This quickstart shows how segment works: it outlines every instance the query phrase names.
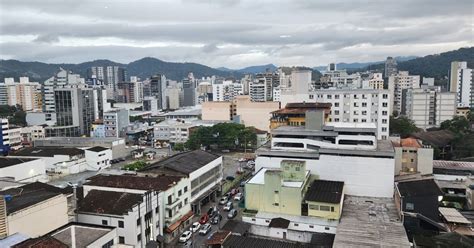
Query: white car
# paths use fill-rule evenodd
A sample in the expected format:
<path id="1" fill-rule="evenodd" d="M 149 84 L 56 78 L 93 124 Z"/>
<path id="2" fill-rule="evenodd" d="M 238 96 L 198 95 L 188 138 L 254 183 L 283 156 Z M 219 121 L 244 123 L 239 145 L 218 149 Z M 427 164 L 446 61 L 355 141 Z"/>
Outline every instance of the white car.
<path id="1" fill-rule="evenodd" d="M 191 227 L 190 229 L 193 233 L 198 231 L 200 229 L 201 225 L 199 222 L 194 222 Z"/>
<path id="2" fill-rule="evenodd" d="M 225 205 L 228 201 L 228 197 L 222 197 L 219 202 L 220 205 Z"/>
<path id="3" fill-rule="evenodd" d="M 179 238 L 179 242 L 182 243 L 184 243 L 190 239 L 192 235 L 192 232 L 190 231 L 185 231 Z"/>
<path id="4" fill-rule="evenodd" d="M 244 195 L 240 192 L 238 193 L 234 196 L 234 201 L 241 201 L 243 196 Z"/>
<path id="5" fill-rule="evenodd" d="M 231 211 L 229 210 L 233 209 L 233 203 L 231 202 L 227 202 L 224 207 L 223 210 L 226 211 Z"/>
<path id="6" fill-rule="evenodd" d="M 200 235 L 205 235 L 210 231 L 212 227 L 211 224 L 208 223 L 208 224 L 203 225 L 200 231 L 199 232 Z"/>

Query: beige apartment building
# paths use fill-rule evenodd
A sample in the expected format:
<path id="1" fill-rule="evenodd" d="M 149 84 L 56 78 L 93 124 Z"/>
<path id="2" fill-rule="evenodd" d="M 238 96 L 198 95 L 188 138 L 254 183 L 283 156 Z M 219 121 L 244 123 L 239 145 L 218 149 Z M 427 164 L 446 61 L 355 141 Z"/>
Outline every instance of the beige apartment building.
<path id="1" fill-rule="evenodd" d="M 210 120 L 233 121 L 248 126 L 252 126 L 258 129 L 268 131 L 270 128 L 269 121 L 271 117 L 271 112 L 280 109 L 280 102 L 252 102 L 249 96 L 236 96 L 234 100 L 223 102 L 206 102 L 202 103 L 202 120 Z"/>

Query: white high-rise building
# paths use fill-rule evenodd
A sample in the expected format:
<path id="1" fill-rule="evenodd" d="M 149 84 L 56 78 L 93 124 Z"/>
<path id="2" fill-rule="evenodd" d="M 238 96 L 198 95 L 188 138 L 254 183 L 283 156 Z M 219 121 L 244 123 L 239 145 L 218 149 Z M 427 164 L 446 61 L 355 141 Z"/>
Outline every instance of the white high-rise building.
<path id="1" fill-rule="evenodd" d="M 456 92 L 442 92 L 440 87 L 434 86 L 422 85 L 422 88 L 408 90 L 406 100 L 407 109 L 406 113 L 409 119 L 413 120 L 415 125 L 419 128 L 426 129 L 434 127 L 439 127 L 443 121 L 452 119 L 456 114 Z"/>
<path id="2" fill-rule="evenodd" d="M 457 103 L 458 107 L 467 107 L 474 108 L 474 85 L 473 80 L 472 69 L 467 67 L 467 62 L 463 62 L 453 61 L 451 64 L 450 77 L 450 81 L 449 88 L 450 92 L 457 92 Z"/>
<path id="3" fill-rule="evenodd" d="M 73 74 L 72 72 L 65 70 L 61 68 L 59 72 L 55 75 L 44 82 L 42 91 L 43 97 L 43 112 L 56 112 L 55 106 L 55 102 L 54 93 L 55 89 L 63 88 L 68 85 L 79 84 L 85 84 L 85 79 L 81 78 L 79 74 Z"/>
<path id="4" fill-rule="evenodd" d="M 420 75 L 409 75 L 409 71 L 400 71 L 398 73 L 389 77 L 388 89 L 389 88 L 392 99 L 392 109 L 389 110 L 391 115 L 395 110 L 398 114 L 405 115 L 405 106 L 406 90 L 420 88 Z"/>
<path id="5" fill-rule="evenodd" d="M 368 81 L 368 88 L 373 89 L 383 89 L 384 87 L 384 83 L 383 74 L 381 73 L 373 73 Z"/>
<path id="6" fill-rule="evenodd" d="M 236 96 L 244 94 L 243 93 L 243 87 L 242 83 L 238 82 L 234 82 L 230 80 L 226 80 L 221 83 L 216 83 L 212 85 L 213 93 L 213 101 L 232 101 Z"/>
<path id="7" fill-rule="evenodd" d="M 288 103 L 297 102 L 309 101 L 311 100 L 309 92 L 310 92 L 311 78 L 312 74 L 311 70 L 294 68 L 292 71 L 287 83 L 284 77 L 283 80 L 286 85 L 285 87 L 281 86 L 281 94 L 280 98 L 282 106 L 284 106 Z"/>
<path id="8" fill-rule="evenodd" d="M 388 90 L 356 89 L 325 89 L 316 91 L 310 97 L 316 102 L 330 103 L 332 104 L 329 118 L 330 122 L 357 123 L 374 123 L 377 128 L 377 139 L 384 140 L 389 137 L 390 95 Z"/>

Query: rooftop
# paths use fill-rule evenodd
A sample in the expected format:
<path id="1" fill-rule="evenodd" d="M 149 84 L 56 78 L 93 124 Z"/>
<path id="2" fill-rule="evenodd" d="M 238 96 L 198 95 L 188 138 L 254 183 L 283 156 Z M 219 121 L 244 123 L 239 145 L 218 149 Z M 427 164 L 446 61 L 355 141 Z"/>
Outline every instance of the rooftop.
<path id="1" fill-rule="evenodd" d="M 222 230 L 224 231 L 219 231 L 212 234 L 206 242 L 206 245 L 210 246 L 211 245 L 221 245 L 231 234 L 231 232 L 226 230 Z"/>
<path id="2" fill-rule="evenodd" d="M 276 228 L 281 228 L 285 229 L 289 227 L 290 221 L 286 219 L 282 218 L 274 218 L 273 220 L 272 218 L 269 224 L 269 227 Z"/>
<path id="3" fill-rule="evenodd" d="M 234 220 L 230 219 L 232 220 L 228 220 L 222 228 L 222 230 L 231 231 L 232 233 L 236 233 L 243 234 L 248 232 L 250 228 L 251 225 L 248 223 L 242 221 L 238 221 Z"/>
<path id="4" fill-rule="evenodd" d="M 186 108 L 180 109 L 170 112 L 169 112 L 164 115 L 168 117 L 171 116 L 175 116 L 179 115 L 180 116 L 184 116 L 188 115 L 191 116 L 200 115 L 201 113 L 201 109 L 196 107 L 191 107 L 193 108 Z"/>
<path id="5" fill-rule="evenodd" d="M 437 160 L 433 160 L 433 167 L 436 168 L 450 169 L 457 170 L 465 170 L 469 169 L 470 170 L 474 170 L 474 162 L 459 161 L 455 161 Z"/>
<path id="6" fill-rule="evenodd" d="M 443 195 L 443 193 L 440 189 L 439 187 L 433 179 L 425 179 L 423 180 L 419 180 L 400 182 L 396 184 L 396 186 L 401 195 L 401 196 L 408 197 L 431 196 L 436 196 Z"/>
<path id="7" fill-rule="evenodd" d="M 122 192 L 111 191 L 91 190 L 84 198 L 80 203 L 78 210 L 81 212 L 96 213 L 103 214 L 118 215 L 122 215 L 128 213 L 132 208 L 134 206 L 138 204 L 143 200 L 143 196 L 139 194 L 126 193 Z"/>
<path id="8" fill-rule="evenodd" d="M 265 174 L 268 172 L 276 172 L 280 173 L 282 171 L 278 168 L 271 168 L 263 167 L 246 183 L 253 184 L 265 184 Z M 300 188 L 303 184 L 305 182 L 301 181 L 294 182 L 292 181 L 282 181 L 282 186 L 289 187 L 295 187 Z M 308 169 L 305 174 L 306 179 L 310 172 Z"/>
<path id="9" fill-rule="evenodd" d="M 402 223 L 399 219 L 394 200 L 390 198 L 383 198 L 361 197 L 347 196 L 344 201 L 344 205 L 342 214 L 339 225 L 338 224 L 334 243 L 334 247 L 411 247 Z"/>
<path id="10" fill-rule="evenodd" d="M 220 156 L 204 151 L 200 150 L 193 150 L 195 151 L 190 151 L 177 154 L 163 160 L 155 163 L 141 170 L 142 172 L 150 171 L 156 169 L 162 168 L 166 168 L 188 175 L 215 160 L 219 158 Z"/>
<path id="11" fill-rule="evenodd" d="M 53 147 L 27 147 L 15 152 L 10 155 L 14 156 L 35 157 L 53 157 L 56 155 L 62 155 L 73 156 L 84 155 L 85 151 L 77 148 Z"/>
<path id="12" fill-rule="evenodd" d="M 95 152 L 99 152 L 107 150 L 109 150 L 109 148 L 107 148 L 99 146 L 95 146 L 93 147 L 92 147 L 88 149 L 87 150 Z"/>
<path id="13" fill-rule="evenodd" d="M 68 248 L 70 247 L 55 238 L 48 236 L 47 237 L 43 237 L 30 239 L 24 241 L 18 244 L 13 246 L 13 248 Z"/>
<path id="14" fill-rule="evenodd" d="M 457 209 L 453 208 L 439 207 L 439 211 L 440 213 L 444 218 L 447 222 L 459 224 L 468 224 L 468 225 L 472 224 L 471 221 L 470 221 L 463 216 Z"/>
<path id="15" fill-rule="evenodd" d="M 20 164 L 27 162 L 33 161 L 38 159 L 19 158 L 18 158 L 0 157 L 0 168 L 3 168 Z"/>
<path id="16" fill-rule="evenodd" d="M 254 237 L 235 235 L 230 235 L 223 244 L 224 248 L 248 247 L 257 248 L 309 248 L 314 246 L 307 244 L 292 242 L 280 240 L 271 239 L 258 237 Z"/>
<path id="17" fill-rule="evenodd" d="M 448 130 L 440 130 L 438 131 L 434 131 L 418 132 L 411 135 L 412 136 L 425 142 L 436 146 L 441 147 L 449 145 L 450 143 L 454 138 L 454 133 Z"/>
<path id="18" fill-rule="evenodd" d="M 162 176 L 154 177 L 146 176 L 124 175 L 111 175 L 99 174 L 88 179 L 84 185 L 97 186 L 104 187 L 133 189 L 149 191 L 148 190 L 160 191 L 164 191 L 173 186 L 175 183 L 180 181 L 183 178 L 179 176 Z"/>
<path id="19" fill-rule="evenodd" d="M 401 139 L 400 142 L 393 142 L 394 144 L 394 146 L 403 147 L 407 147 L 420 148 L 422 147 L 420 143 L 419 143 L 417 139 L 408 137 L 410 138 Z"/>
<path id="20" fill-rule="evenodd" d="M 0 191 L 0 195 L 8 195 L 12 196 L 12 199 L 6 202 L 7 209 L 7 213 L 10 214 L 15 212 L 26 208 L 62 194 L 65 193 L 69 193 L 64 190 L 44 183 L 36 182 L 19 187 L 8 189 L 9 190 Z"/>
<path id="21" fill-rule="evenodd" d="M 319 180 L 314 180 L 306 192 L 305 199 L 307 201 L 320 202 L 331 203 L 340 203 L 343 193 L 344 186 L 344 182 L 335 181 Z"/>

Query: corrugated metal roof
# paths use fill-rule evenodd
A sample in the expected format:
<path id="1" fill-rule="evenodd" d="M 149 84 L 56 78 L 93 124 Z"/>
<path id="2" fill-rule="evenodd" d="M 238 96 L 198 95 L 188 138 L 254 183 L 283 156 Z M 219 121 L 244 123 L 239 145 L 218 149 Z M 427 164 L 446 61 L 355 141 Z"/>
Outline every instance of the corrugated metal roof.
<path id="1" fill-rule="evenodd" d="M 467 224 L 472 224 L 471 221 L 467 220 L 457 209 L 453 208 L 439 207 L 439 211 L 441 214 L 446 220 L 446 221 L 454 223 Z"/>

